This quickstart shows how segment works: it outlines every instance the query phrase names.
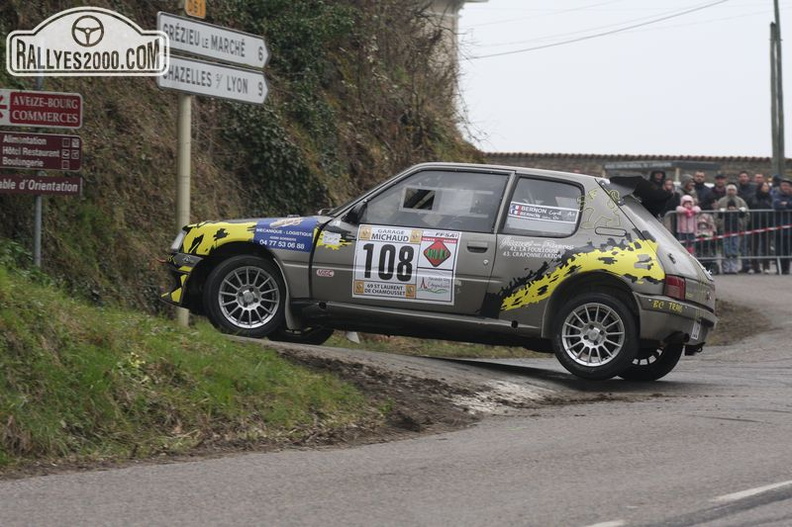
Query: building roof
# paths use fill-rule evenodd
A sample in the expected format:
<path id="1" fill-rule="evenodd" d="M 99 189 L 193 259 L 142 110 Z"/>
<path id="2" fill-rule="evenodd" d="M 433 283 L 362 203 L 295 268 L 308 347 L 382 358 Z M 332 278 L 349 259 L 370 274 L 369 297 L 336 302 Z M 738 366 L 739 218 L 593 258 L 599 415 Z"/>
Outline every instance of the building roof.
<path id="1" fill-rule="evenodd" d="M 771 162 L 772 158 L 768 156 L 764 157 L 760 156 L 690 156 L 668 155 L 634 154 L 597 154 L 561 153 L 516 152 L 484 152 L 485 158 L 494 159 L 501 157 L 518 157 L 551 159 L 555 158 L 574 159 L 597 159 L 605 161 L 610 160 L 621 162 L 637 161 L 688 162 L 699 163 L 703 162 L 722 163 L 757 162 Z M 787 158 L 788 162 L 792 160 Z"/>

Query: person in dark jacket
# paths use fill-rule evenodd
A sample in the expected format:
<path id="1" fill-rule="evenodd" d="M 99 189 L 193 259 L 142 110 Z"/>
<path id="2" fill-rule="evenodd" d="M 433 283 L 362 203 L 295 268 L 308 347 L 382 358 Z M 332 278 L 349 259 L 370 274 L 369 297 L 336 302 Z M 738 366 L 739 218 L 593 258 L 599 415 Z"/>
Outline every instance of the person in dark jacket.
<path id="1" fill-rule="evenodd" d="M 636 196 L 640 198 L 643 205 L 653 216 L 660 218 L 662 213 L 665 211 L 666 203 L 673 194 L 663 189 L 663 183 L 665 179 L 665 172 L 660 170 L 656 170 L 650 173 L 649 179 L 641 179 L 636 186 L 634 192 Z"/>
<path id="2" fill-rule="evenodd" d="M 726 196 L 726 178 L 725 174 L 720 173 L 715 176 L 714 186 L 709 189 L 707 200 L 703 202 L 700 202 L 700 207 L 705 210 L 713 210 L 717 201 Z"/>
<path id="3" fill-rule="evenodd" d="M 711 192 L 709 187 L 705 183 L 706 179 L 706 175 L 704 171 L 696 171 L 693 176 L 694 186 L 699 207 L 703 209 L 704 208 L 702 204 L 711 202 Z"/>
<path id="4" fill-rule="evenodd" d="M 790 256 L 792 256 L 792 228 L 788 227 L 792 224 L 792 180 L 786 179 L 782 179 L 777 192 L 774 197 L 773 202 L 773 209 L 775 209 L 775 219 L 776 227 L 782 227 L 787 226 L 787 228 L 781 228 L 775 231 L 776 255 L 779 258 L 781 274 L 789 274 L 790 262 Z"/>
<path id="5" fill-rule="evenodd" d="M 772 205 L 773 201 L 770 191 L 770 185 L 765 182 L 758 186 L 755 194 L 747 201 L 751 214 L 751 231 L 758 231 L 748 235 L 748 241 L 753 257 L 749 272 L 758 273 L 764 271 L 765 274 L 769 273 L 770 239 L 770 232 L 766 229 L 771 226 L 772 216 Z"/>

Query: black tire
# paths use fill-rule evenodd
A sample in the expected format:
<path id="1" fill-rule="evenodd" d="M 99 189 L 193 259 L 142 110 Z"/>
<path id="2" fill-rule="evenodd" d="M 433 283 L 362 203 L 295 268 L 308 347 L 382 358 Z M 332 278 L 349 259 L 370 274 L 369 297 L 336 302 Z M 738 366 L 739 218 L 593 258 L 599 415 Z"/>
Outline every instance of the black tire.
<path id="1" fill-rule="evenodd" d="M 553 345 L 557 359 L 571 373 L 582 378 L 592 380 L 605 380 L 617 376 L 630 367 L 638 352 L 639 342 L 635 317 L 624 301 L 611 295 L 600 292 L 588 292 L 575 297 L 562 306 L 555 318 L 553 333 Z"/>
<path id="2" fill-rule="evenodd" d="M 334 333 L 334 329 L 318 326 L 316 327 L 311 327 L 301 330 L 291 330 L 284 327 L 280 327 L 268 335 L 269 340 L 302 344 L 319 345 L 324 344 Z"/>
<path id="3" fill-rule="evenodd" d="M 222 262 L 209 274 L 204 291 L 204 305 L 207 316 L 214 326 L 225 333 L 254 338 L 261 338 L 270 334 L 283 324 L 285 307 L 285 287 L 279 268 L 271 260 L 249 255 L 241 255 L 232 257 Z"/>
<path id="4" fill-rule="evenodd" d="M 684 349 L 684 345 L 680 343 L 668 344 L 664 347 L 650 348 L 645 348 L 640 350 L 638 356 L 633 360 L 632 365 L 618 375 L 622 378 L 629 381 L 654 381 L 663 377 L 672 371 L 680 359 Z"/>

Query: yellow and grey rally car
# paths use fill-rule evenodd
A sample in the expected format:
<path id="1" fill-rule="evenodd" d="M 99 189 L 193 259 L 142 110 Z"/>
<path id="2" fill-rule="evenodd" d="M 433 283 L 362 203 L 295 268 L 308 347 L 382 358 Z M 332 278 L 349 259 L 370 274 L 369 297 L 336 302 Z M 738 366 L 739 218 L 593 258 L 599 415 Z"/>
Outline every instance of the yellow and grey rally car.
<path id="1" fill-rule="evenodd" d="M 656 380 L 670 372 L 683 354 L 698 353 L 716 323 L 714 282 L 709 274 L 648 211 L 633 193 L 641 177 L 614 179 L 526 168 L 466 164 L 431 163 L 414 166 L 343 206 L 311 216 L 204 222 L 185 226 L 173 243 L 168 261 L 175 285 L 162 299 L 206 317 L 221 331 L 244 336 L 316 344 L 324 342 L 335 329 L 526 347 L 553 353 L 572 374 L 588 379 Z"/>

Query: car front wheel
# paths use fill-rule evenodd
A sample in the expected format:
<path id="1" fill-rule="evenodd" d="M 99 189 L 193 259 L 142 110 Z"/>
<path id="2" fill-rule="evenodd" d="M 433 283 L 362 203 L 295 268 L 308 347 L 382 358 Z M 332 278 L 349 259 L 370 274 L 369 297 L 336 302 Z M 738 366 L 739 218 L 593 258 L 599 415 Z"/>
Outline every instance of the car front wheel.
<path id="1" fill-rule="evenodd" d="M 574 297 L 564 305 L 558 313 L 553 334 L 553 343 L 556 356 L 560 363 L 573 374 L 579 377 L 592 380 L 604 380 L 617 376 L 629 368 L 638 351 L 638 339 L 635 318 L 623 300 L 601 292 L 590 292 Z"/>
<path id="2" fill-rule="evenodd" d="M 265 337 L 283 324 L 285 305 L 285 287 L 279 269 L 272 261 L 249 255 L 240 255 L 228 259 L 222 262 L 209 274 L 204 291 L 204 302 L 206 313 L 212 324 L 223 332 L 253 338 Z"/>

